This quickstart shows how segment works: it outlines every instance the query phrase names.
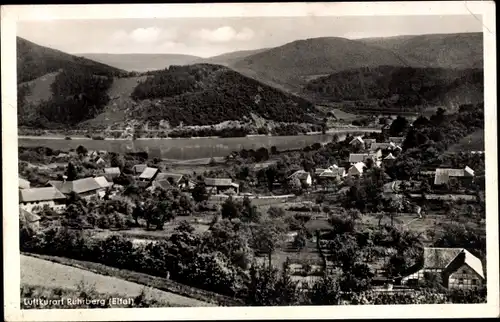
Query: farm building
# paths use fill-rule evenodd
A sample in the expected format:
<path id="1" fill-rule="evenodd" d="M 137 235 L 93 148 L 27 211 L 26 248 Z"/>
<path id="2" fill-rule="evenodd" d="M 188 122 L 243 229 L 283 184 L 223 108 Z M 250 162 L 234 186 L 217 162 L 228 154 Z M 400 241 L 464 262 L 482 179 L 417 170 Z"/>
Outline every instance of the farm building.
<path id="1" fill-rule="evenodd" d="M 289 180 L 297 179 L 304 185 L 311 186 L 312 184 L 312 178 L 309 172 L 307 172 L 303 170 L 298 170 L 288 177 Z"/>
<path id="2" fill-rule="evenodd" d="M 439 276 L 444 286 L 451 289 L 468 289 L 480 287 L 485 283 L 485 277 L 481 260 L 466 250 L 461 248 L 426 248 L 424 250 L 422 261 L 409 270 L 414 272 L 406 276 L 401 279 L 401 284 L 408 285 L 415 285 L 424 281 L 428 276 L 433 274 Z"/>
<path id="3" fill-rule="evenodd" d="M 24 223 L 27 227 L 31 229 L 36 230 L 39 228 L 39 224 L 41 217 L 26 210 L 20 207 L 19 212 L 19 217 L 20 221 Z"/>
<path id="4" fill-rule="evenodd" d="M 172 185 L 179 188 L 184 189 L 189 189 L 194 187 L 194 183 L 192 182 L 186 177 L 182 174 L 174 173 L 165 173 L 161 172 L 163 173 L 158 173 L 155 179 L 155 181 L 167 181 Z"/>
<path id="5" fill-rule="evenodd" d="M 321 182 L 330 181 L 339 181 L 346 176 L 346 172 L 344 168 L 335 166 L 334 167 L 330 167 L 326 169 L 317 175 L 317 181 L 321 183 Z"/>
<path id="6" fill-rule="evenodd" d="M 400 148 L 399 146 L 392 142 L 388 142 L 390 143 L 372 143 L 370 147 L 370 151 L 374 152 L 380 149 L 381 150 L 394 150 Z"/>
<path id="7" fill-rule="evenodd" d="M 232 182 L 232 179 L 226 178 L 205 178 L 204 181 L 207 191 L 218 194 L 225 191 L 234 191 L 237 195 L 239 192 L 239 185 L 236 183 Z"/>
<path id="8" fill-rule="evenodd" d="M 19 199 L 20 207 L 25 210 L 29 212 L 35 212 L 41 210 L 46 205 L 55 211 L 59 211 L 65 208 L 65 202 L 66 196 L 57 189 L 53 187 L 45 187 L 41 188 L 35 188 L 23 189 L 19 190 Z"/>
<path id="9" fill-rule="evenodd" d="M 442 185 L 450 183 L 450 178 L 455 178 L 462 182 L 472 182 L 474 175 L 474 170 L 473 170 L 467 166 L 463 169 L 436 168 L 435 175 L 434 185 Z"/>
<path id="10" fill-rule="evenodd" d="M 108 181 L 112 181 L 115 178 L 120 176 L 121 174 L 120 168 L 116 167 L 112 167 L 108 168 L 104 168 L 104 175 Z"/>
<path id="11" fill-rule="evenodd" d="M 73 192 L 77 193 L 80 197 L 85 198 L 90 198 L 96 196 L 98 196 L 98 192 L 106 190 L 106 188 L 101 186 L 101 184 L 93 178 L 85 178 L 72 181 L 49 181 L 47 184 L 55 188 L 64 194 L 67 195 Z"/>
<path id="12" fill-rule="evenodd" d="M 30 183 L 29 181 L 22 178 L 19 178 L 19 189 L 29 189 L 30 187 Z"/>
<path id="13" fill-rule="evenodd" d="M 361 176 L 363 173 L 366 166 L 364 162 L 359 162 L 355 164 L 348 169 L 348 175 L 353 176 Z"/>
<path id="14" fill-rule="evenodd" d="M 376 139 L 368 139 L 367 138 L 363 139 L 363 140 L 365 144 L 365 148 L 369 148 L 372 144 L 376 142 Z"/>
<path id="15" fill-rule="evenodd" d="M 380 160 L 382 156 L 382 151 L 380 150 L 375 151 L 377 152 L 369 153 L 351 153 L 349 156 L 349 162 L 352 166 L 353 165 L 359 162 L 365 162 L 369 159 L 371 159 L 375 162 Z"/>

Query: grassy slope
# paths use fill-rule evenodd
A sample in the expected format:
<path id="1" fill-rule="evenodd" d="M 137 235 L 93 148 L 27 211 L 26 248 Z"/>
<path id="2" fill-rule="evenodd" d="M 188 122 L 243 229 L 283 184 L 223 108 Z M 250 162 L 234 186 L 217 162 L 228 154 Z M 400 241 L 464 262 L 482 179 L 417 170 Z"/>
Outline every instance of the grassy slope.
<path id="1" fill-rule="evenodd" d="M 269 50 L 271 48 L 262 48 L 262 49 L 238 51 L 226 53 L 219 55 L 207 58 L 203 58 L 199 59 L 196 63 L 203 63 L 218 64 L 227 66 L 231 66 L 240 60 L 252 55 Z"/>
<path id="2" fill-rule="evenodd" d="M 485 130 L 479 130 L 465 137 L 458 143 L 450 147 L 448 151 L 451 152 L 456 152 L 477 151 L 485 151 L 485 138 L 484 140 Z"/>
<path id="3" fill-rule="evenodd" d="M 52 97 L 51 86 L 57 76 L 58 72 L 53 72 L 37 78 L 33 80 L 20 84 L 22 86 L 28 86 L 30 89 L 29 94 L 25 96 L 27 103 L 31 103 L 36 104 L 44 100 L 48 100 Z"/>
<path id="4" fill-rule="evenodd" d="M 337 72 L 341 70 L 365 66 L 394 65 L 398 66 L 402 64 L 398 57 L 389 51 L 359 42 L 341 38 L 329 37 L 331 38 L 318 38 L 296 41 L 256 54 L 247 57 L 233 65 L 238 70 L 248 70 L 270 81 L 278 83 L 295 90 L 307 77 Z"/>
<path id="5" fill-rule="evenodd" d="M 120 294 L 124 296 L 136 296 L 144 289 L 144 285 L 138 284 L 114 277 L 101 275 L 92 272 L 84 269 L 68 266 L 29 256 L 21 255 L 21 285 L 36 285 L 48 287 L 73 288 L 83 280 L 87 283 L 94 284 L 97 292 L 108 294 Z M 151 289 L 151 295 L 161 300 L 186 306 L 205 306 L 208 305 L 204 302 L 156 289 Z"/>

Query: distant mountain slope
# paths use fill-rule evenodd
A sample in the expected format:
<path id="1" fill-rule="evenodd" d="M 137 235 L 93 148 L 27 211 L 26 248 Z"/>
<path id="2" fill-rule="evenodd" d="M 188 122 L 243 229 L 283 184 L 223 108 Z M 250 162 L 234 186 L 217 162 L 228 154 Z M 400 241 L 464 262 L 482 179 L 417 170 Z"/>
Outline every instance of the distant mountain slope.
<path id="1" fill-rule="evenodd" d="M 398 56 L 387 50 L 355 41 L 336 37 L 325 37 L 294 41 L 282 46 L 270 49 L 266 51 L 251 55 L 233 64 L 237 71 L 254 73 L 255 77 L 260 77 L 293 89 L 302 84 L 308 79 L 317 75 L 323 75 L 360 67 L 373 67 L 384 65 L 400 66 L 404 64 Z"/>
<path id="2" fill-rule="evenodd" d="M 483 69 L 469 69 L 465 70 L 434 68 L 422 68 L 381 66 L 374 68 L 360 68 L 336 73 L 310 81 L 305 88 L 304 93 L 316 97 L 314 98 L 337 102 L 346 101 L 356 101 L 379 100 L 379 106 L 396 106 L 402 108 L 414 108 L 418 106 L 443 105 L 452 108 L 462 104 L 469 104 L 483 101 Z"/>
<path id="3" fill-rule="evenodd" d="M 140 102 L 132 117 L 139 120 L 149 121 L 154 125 L 165 119 L 171 125 L 176 126 L 180 124 L 193 125 L 199 125 L 216 124 L 224 121 L 250 119 L 253 113 L 268 120 L 288 122 L 317 122 L 313 115 L 317 112 L 311 103 L 303 99 L 281 91 L 244 76 L 224 66 L 207 64 L 198 64 L 187 66 L 172 66 L 167 70 L 154 72 L 151 77 L 137 86 L 132 94 L 132 98 Z"/>
<path id="4" fill-rule="evenodd" d="M 408 36 L 400 36 L 384 38 L 373 38 L 359 39 L 360 42 L 392 51 L 403 58 L 410 66 L 419 67 L 464 68 L 483 68 L 483 37 L 482 33 L 459 33 L 455 34 L 439 34 Z"/>
<path id="5" fill-rule="evenodd" d="M 231 66 L 241 60 L 248 56 L 269 50 L 269 48 L 261 48 L 263 49 L 248 50 L 238 51 L 226 53 L 219 55 L 207 58 L 202 58 L 195 63 L 205 63 L 222 65 L 227 66 Z"/>
<path id="6" fill-rule="evenodd" d="M 129 71 L 141 72 L 157 70 L 167 68 L 172 65 L 184 65 L 191 64 L 201 59 L 200 57 L 188 55 L 174 54 L 110 54 L 100 53 L 96 54 L 92 53 L 82 53 L 81 56 L 112 66 Z"/>
<path id="7" fill-rule="evenodd" d="M 118 75 L 125 71 L 110 66 L 87 59 L 68 54 L 61 51 L 38 45 L 23 38 L 17 37 L 16 45 L 17 51 L 17 80 L 18 84 L 33 80 L 47 74 L 56 72 L 62 69 L 68 70 L 71 69 L 86 71 L 93 74 L 109 76 Z"/>

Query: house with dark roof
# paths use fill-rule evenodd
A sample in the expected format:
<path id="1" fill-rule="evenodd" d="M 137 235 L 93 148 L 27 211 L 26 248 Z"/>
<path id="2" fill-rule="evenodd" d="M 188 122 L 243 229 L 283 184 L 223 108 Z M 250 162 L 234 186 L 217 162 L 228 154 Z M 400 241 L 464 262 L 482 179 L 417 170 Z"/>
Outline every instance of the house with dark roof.
<path id="1" fill-rule="evenodd" d="M 175 173 L 161 172 L 156 175 L 155 181 L 166 181 L 168 182 L 173 186 L 184 190 L 188 190 L 194 188 L 195 184 L 195 183 L 190 180 L 183 174 Z"/>
<path id="2" fill-rule="evenodd" d="M 61 192 L 57 189 L 53 187 L 44 187 L 40 188 L 19 189 L 19 204 L 21 208 L 29 212 L 34 212 L 41 211 L 44 206 L 48 206 L 52 209 L 56 211 L 60 211 L 65 209 L 66 196 Z"/>
<path id="3" fill-rule="evenodd" d="M 465 249 L 461 248 L 435 248 L 425 247 L 421 261 L 412 267 L 409 271 L 401 280 L 401 284 L 406 285 L 416 285 L 424 281 L 430 275 L 439 276 L 444 287 L 451 289 L 468 289 L 480 287 L 485 284 L 485 277 L 481 260 Z"/>
<path id="4" fill-rule="evenodd" d="M 226 178 L 205 178 L 204 181 L 207 191 L 211 193 L 215 193 L 217 194 L 225 192 L 229 192 L 234 191 L 237 195 L 239 192 L 239 185 L 236 183 L 232 182 L 232 179 Z"/>
<path id="5" fill-rule="evenodd" d="M 380 160 L 382 156 L 382 152 L 381 150 L 377 150 L 377 151 L 370 153 L 351 153 L 349 156 L 349 162 L 352 166 L 353 165 L 359 162 L 365 162 L 369 159 L 371 159 L 375 162 Z"/>
<path id="6" fill-rule="evenodd" d="M 47 185 L 54 187 L 64 194 L 67 195 L 73 192 L 77 193 L 81 197 L 87 199 L 93 197 L 98 197 L 100 191 L 105 191 L 107 187 L 103 187 L 95 178 L 85 178 L 71 181 L 49 181 Z"/>
<path id="7" fill-rule="evenodd" d="M 353 147 L 360 147 L 364 148 L 365 147 L 365 143 L 361 136 L 357 136 L 349 142 L 349 145 Z"/>
<path id="8" fill-rule="evenodd" d="M 472 182 L 474 175 L 474 170 L 473 170 L 467 166 L 463 169 L 438 168 L 435 171 L 434 185 L 441 185 L 448 184 L 451 178 L 454 178 L 462 182 Z"/>
<path id="9" fill-rule="evenodd" d="M 30 187 L 30 183 L 29 181 L 22 178 L 19 178 L 19 189 L 29 189 Z"/>

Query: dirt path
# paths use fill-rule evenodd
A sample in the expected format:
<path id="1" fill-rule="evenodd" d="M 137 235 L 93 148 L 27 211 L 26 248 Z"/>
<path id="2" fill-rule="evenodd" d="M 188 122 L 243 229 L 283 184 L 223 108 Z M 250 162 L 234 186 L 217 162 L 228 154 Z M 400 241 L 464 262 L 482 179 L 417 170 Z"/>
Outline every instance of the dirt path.
<path id="1" fill-rule="evenodd" d="M 86 283 L 92 285 L 94 284 L 97 292 L 107 294 L 118 294 L 126 296 L 136 296 L 144 289 L 144 285 L 137 284 L 113 277 L 96 274 L 85 270 L 59 264 L 29 256 L 21 255 L 21 284 L 37 286 L 67 288 L 75 289 L 82 280 Z M 187 306 L 212 306 L 214 305 L 197 300 L 171 293 L 151 288 L 148 288 L 148 292 L 151 297 L 175 304 Z"/>

